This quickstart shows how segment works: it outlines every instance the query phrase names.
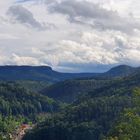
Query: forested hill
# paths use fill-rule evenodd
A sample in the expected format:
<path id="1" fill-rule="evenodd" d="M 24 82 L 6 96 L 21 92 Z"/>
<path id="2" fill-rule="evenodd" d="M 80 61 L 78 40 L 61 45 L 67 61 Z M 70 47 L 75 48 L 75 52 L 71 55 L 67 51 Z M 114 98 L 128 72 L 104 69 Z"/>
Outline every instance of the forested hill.
<path id="1" fill-rule="evenodd" d="M 65 80 L 68 79 L 78 78 L 94 76 L 97 74 L 93 73 L 62 73 L 55 71 L 50 67 L 46 66 L 0 66 L 0 80 L 18 80 L 22 80 L 39 81 L 44 81 L 52 83 Z"/>
<path id="2" fill-rule="evenodd" d="M 140 135 L 139 136 L 140 130 L 140 90 L 136 87 L 140 87 L 140 73 L 135 74 L 130 76 L 118 79 L 111 83 L 102 87 L 102 86 L 98 88 L 93 90 L 92 92 L 86 93 L 82 96 L 82 95 L 73 103 L 62 110 L 58 113 L 49 118 L 44 122 L 40 124 L 32 131 L 25 136 L 23 140 L 39 140 L 37 139 L 46 140 L 86 140 L 116 140 L 114 139 L 121 140 L 138 140 Z"/>
<path id="3" fill-rule="evenodd" d="M 140 72 L 140 67 L 133 67 L 126 65 L 120 65 L 112 68 L 108 71 L 104 73 L 103 72 L 103 76 L 107 77 L 111 78 L 109 77 L 113 77 L 122 76 L 120 77 L 124 76 L 127 76 L 134 73 Z"/>
<path id="4" fill-rule="evenodd" d="M 35 114 L 38 114 L 44 112 L 50 112 L 55 111 L 58 109 L 58 105 L 54 100 L 42 95 L 28 91 L 18 84 L 13 82 L 0 82 L 0 114 L 4 116 L 8 116 L 11 115 L 15 116 L 19 115 L 28 116 Z"/>
<path id="5" fill-rule="evenodd" d="M 64 81 L 54 84 L 43 89 L 42 92 L 43 94 L 48 96 L 48 97 L 56 99 L 64 102 L 68 102 L 69 103 L 74 101 L 81 95 L 86 94 L 86 93 L 95 91 L 97 89 L 105 89 L 102 91 L 107 91 L 105 90 L 113 87 L 114 88 L 121 88 L 128 89 L 134 86 L 139 86 L 140 84 L 140 72 L 138 68 L 136 69 L 134 69 L 128 66 L 121 66 L 114 68 L 107 72 L 106 75 L 108 75 L 105 79 L 105 77 L 102 79 L 96 79 L 91 78 L 77 79 Z M 118 78 L 112 79 L 110 75 L 118 75 L 118 73 L 124 73 L 123 69 L 127 72 L 125 73 L 130 73 L 129 76 L 123 77 L 125 76 L 121 76 Z"/>
<path id="6" fill-rule="evenodd" d="M 71 102 L 75 101 L 78 97 L 79 96 L 83 94 L 85 94 L 94 90 L 95 89 L 96 89 L 109 84 L 115 81 L 109 80 L 104 80 L 106 79 L 102 80 L 88 79 L 83 78 L 85 79 L 78 79 L 68 80 L 56 83 L 57 84 L 53 84 L 45 88 L 41 91 L 42 94 L 54 99 L 59 100 L 63 102 L 71 103 Z"/>
<path id="7" fill-rule="evenodd" d="M 125 76 L 132 73 L 136 72 L 140 70 L 140 68 L 136 68 L 125 65 L 120 65 L 122 66 L 115 67 L 112 69 L 104 73 L 62 73 L 52 70 L 52 68 L 47 66 L 0 66 L 0 80 L 26 80 L 39 81 L 43 81 L 50 82 L 52 83 L 70 79 L 79 78 L 83 78 L 87 77 L 92 78 L 101 78 L 112 77 Z"/>
<path id="8" fill-rule="evenodd" d="M 8 124 L 7 119 L 3 122 L 3 120 L 4 118 L 12 116 L 16 119 L 20 116 L 30 119 L 34 116 L 41 116 L 43 120 L 42 115 L 46 118 L 46 121 L 38 124 L 36 128 L 24 137 L 25 140 L 47 140 L 86 140 L 104 140 L 104 138 L 108 136 L 109 133 L 125 108 L 130 108 L 133 106 L 132 97 L 132 91 L 136 86 L 140 86 L 140 75 L 139 68 L 135 68 L 123 65 L 113 68 L 106 73 L 98 74 L 76 74 L 60 73 L 53 70 L 49 67 L 45 67 L 15 66 L 10 66 L 0 67 L 0 76 L 3 81 L 0 82 L 0 114 L 2 115 L 2 119 L 0 120 L 3 124 L 0 128 L 3 136 L 8 135 L 9 131 L 3 127 L 5 122 Z M 36 92 L 45 87 L 43 95 Z M 114 136 L 111 132 L 109 136 Z M 10 80 L 15 80 L 12 82 L 8 81 Z M 9 126 L 13 125 L 11 122 Z M 38 119 L 34 118 L 33 121 Z M 61 101 L 66 103 L 59 102 Z M 66 79 L 66 81 L 62 81 Z M 75 78 L 77 79 L 70 79 Z M 49 97 L 45 96 L 48 95 Z"/>
<path id="9" fill-rule="evenodd" d="M 24 138 L 24 140 L 86 140 L 105 140 L 109 135 L 114 137 L 114 134 L 109 132 L 113 129 L 116 122 L 120 120 L 121 114 L 126 107 L 128 109 L 134 107 L 132 95 L 132 90 L 140 86 L 140 68 L 135 68 L 125 65 L 121 65 L 110 70 L 104 73 L 96 74 L 98 73 L 86 73 L 74 74 L 56 72 L 49 67 L 43 66 L 38 67 L 26 66 L 1 66 L 0 69 L 0 130 L 0 139 L 6 136 L 7 140 L 9 136 L 9 131 L 6 126 L 12 127 L 11 134 L 18 125 L 14 124 L 13 128 L 13 120 L 20 119 L 22 116 L 24 119 L 28 119 L 38 124 L 33 131 L 29 132 Z M 39 94 L 40 89 L 44 94 Z M 23 122 L 29 122 L 27 121 L 20 121 Z M 12 120 L 11 117 L 15 117 Z M 41 124 L 40 121 L 44 121 Z M 45 96 L 48 95 L 49 97 Z M 64 103 L 60 102 L 63 101 Z"/>

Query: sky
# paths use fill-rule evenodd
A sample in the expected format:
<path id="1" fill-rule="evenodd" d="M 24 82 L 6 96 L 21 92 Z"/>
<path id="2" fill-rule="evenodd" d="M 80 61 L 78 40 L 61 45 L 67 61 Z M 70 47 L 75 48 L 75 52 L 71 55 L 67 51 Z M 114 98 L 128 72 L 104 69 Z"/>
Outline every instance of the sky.
<path id="1" fill-rule="evenodd" d="M 36 66 L 43 65 L 50 66 L 57 71 L 68 72 L 103 72 L 114 66 L 124 64 L 134 66 L 140 66 L 140 0 L 1 0 L 0 3 L 0 65 L 31 65 Z"/>

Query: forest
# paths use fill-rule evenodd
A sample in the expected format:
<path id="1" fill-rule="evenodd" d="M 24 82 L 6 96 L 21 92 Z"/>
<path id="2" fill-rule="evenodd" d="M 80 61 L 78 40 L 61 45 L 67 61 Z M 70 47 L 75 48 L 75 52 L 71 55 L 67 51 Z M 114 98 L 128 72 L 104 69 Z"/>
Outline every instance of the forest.
<path id="1" fill-rule="evenodd" d="M 89 77 L 85 77 L 63 80 L 53 82 L 30 80 L 19 80 L 5 81 L 1 80 L 0 83 L 0 140 L 11 140 L 10 136 L 15 132 L 15 130 L 23 124 L 35 124 L 32 130 L 26 132 L 23 138 L 23 140 L 92 140 L 139 140 L 140 124 L 139 126 L 140 116 L 140 70 L 130 72 L 130 70 L 127 75 L 122 75 L 118 72 L 118 68 L 116 68 L 110 71 L 114 74 L 115 73 L 114 77 L 110 76 Z M 124 73 L 122 69 L 120 73 Z M 117 72 L 118 76 L 115 76 Z M 126 73 L 126 68 L 124 70 Z"/>

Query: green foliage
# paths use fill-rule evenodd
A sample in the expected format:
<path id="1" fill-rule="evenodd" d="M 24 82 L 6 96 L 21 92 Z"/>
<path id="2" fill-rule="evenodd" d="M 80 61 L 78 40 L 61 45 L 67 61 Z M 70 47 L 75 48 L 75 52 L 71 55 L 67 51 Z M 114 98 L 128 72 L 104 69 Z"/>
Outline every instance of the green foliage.
<path id="1" fill-rule="evenodd" d="M 137 74 L 133 74 L 127 77 L 111 78 L 107 78 L 101 79 L 96 78 L 96 80 L 92 78 L 77 79 L 73 80 L 69 80 L 57 83 L 50 86 L 46 88 L 42 91 L 43 94 L 54 99 L 69 103 L 71 103 L 77 100 L 77 99 L 85 94 L 85 95 L 90 94 L 88 95 L 92 97 L 103 96 L 109 96 L 118 94 L 121 95 L 125 95 L 123 94 L 129 95 L 131 94 L 131 90 L 137 86 L 139 87 L 140 85 L 140 75 L 139 73 Z M 115 70 L 112 71 L 115 72 Z"/>
<path id="2" fill-rule="evenodd" d="M 113 68 L 109 73 L 102 74 L 95 80 L 91 78 L 85 79 L 87 78 L 80 79 L 61 82 L 51 86 L 43 91 L 47 95 L 61 101 L 71 103 L 70 105 L 57 102 L 43 95 L 38 94 L 33 92 L 35 90 L 41 89 L 42 82 L 38 87 L 36 82 L 31 83 L 21 82 L 20 81 L 13 83 L 0 83 L 0 113 L 4 116 L 12 116 L 10 115 L 18 116 L 19 113 L 20 115 L 28 117 L 23 121 L 32 123 L 31 119 L 39 122 L 37 126 L 25 136 L 24 136 L 23 140 L 88 140 L 102 140 L 106 139 L 111 140 L 139 140 L 140 125 L 140 120 L 139 116 L 140 112 L 140 93 L 138 88 L 135 89 L 133 96 L 130 91 L 135 87 L 140 85 L 139 78 L 140 80 L 140 74 L 122 78 L 122 77 L 115 79 L 110 79 L 109 77 L 117 76 L 120 75 L 125 76 L 124 69 L 125 68 L 127 74 L 131 72 L 131 68 L 124 66 L 122 70 L 116 72 Z M 40 68 L 42 74 L 38 76 L 42 79 L 44 79 L 43 75 L 45 74 L 46 76 L 45 79 L 51 76 L 54 78 L 59 74 L 62 76 L 56 78 L 63 78 L 60 80 L 64 80 L 63 74 L 56 72 L 52 74 L 52 70 L 48 68 L 50 75 L 46 75 L 46 69 L 42 71 Z M 13 130 L 15 126 L 10 120 L 11 130 L 9 130 L 1 124 L 1 129 L 5 128 L 6 132 L 4 135 L 6 135 Z M 31 71 L 34 69 L 29 69 L 28 74 L 33 78 L 32 76 L 36 75 L 36 71 Z M 60 112 L 54 112 L 61 106 L 62 107 Z M 2 117 L 2 122 L 9 122 Z M 57 79 L 53 79 L 53 82 L 59 80 Z M 106 79 L 104 76 L 110 76 Z M 26 87 L 30 90 L 25 90 Z M 30 73 L 34 74 L 31 76 Z M 100 80 L 103 78 L 104 77 L 104 80 Z M 69 78 L 70 74 L 67 78 Z M 122 116 L 122 112 L 124 112 Z"/>
<path id="3" fill-rule="evenodd" d="M 134 75 L 134 76 L 116 79 L 106 84 L 101 85 L 101 86 L 94 89 L 90 92 L 82 95 L 74 102 L 70 105 L 65 107 L 65 109 L 49 118 L 44 122 L 39 124 L 36 128 L 25 136 L 23 140 L 37 140 L 40 138 L 43 140 L 55 140 L 53 139 L 62 140 L 83 140 L 87 139 L 88 140 L 104 140 L 108 134 L 114 127 L 117 122 L 121 122 L 121 115 L 124 109 L 130 109 L 138 110 L 139 103 L 138 97 L 139 93 L 137 89 L 134 90 L 134 94 L 132 95 L 132 91 L 136 86 L 140 86 L 139 78 L 140 80 L 140 75 Z M 128 125 L 129 119 L 126 119 L 126 122 L 122 125 L 117 127 L 119 128 L 122 126 L 123 128 L 126 127 L 126 132 L 131 131 L 135 125 Z M 129 120 L 135 120 L 134 124 L 138 124 L 135 122 L 139 122 L 139 118 L 136 117 L 136 114 L 134 114 L 134 119 L 133 117 Z M 113 140 L 118 139 L 117 135 L 112 135 L 107 139 Z M 123 135 L 120 140 L 129 140 L 127 135 Z M 136 129 L 134 131 L 140 127 L 136 125 Z M 132 110 L 130 114 L 134 112 Z M 87 84 L 85 84 L 86 89 Z M 84 89 L 84 84 L 83 87 Z M 134 139 L 129 139 L 132 140 Z"/>
<path id="4" fill-rule="evenodd" d="M 25 136 L 24 140 L 28 140 L 33 139 L 31 140 L 36 140 L 40 138 L 42 140 L 55 140 L 53 139 L 62 140 L 86 140 L 84 139 L 91 140 L 98 140 L 103 138 L 107 133 L 110 129 L 113 123 L 118 117 L 119 116 L 121 111 L 127 106 L 131 106 L 131 98 L 128 96 L 119 96 L 115 95 L 117 96 L 104 97 L 92 98 L 88 98 L 83 101 L 83 100 L 66 107 L 63 111 L 54 115 L 49 118 L 44 122 L 38 125 L 36 129 L 29 133 Z"/>
<path id="5" fill-rule="evenodd" d="M 0 114 L 7 116 L 12 115 L 20 115 L 29 116 L 33 114 L 37 114 L 43 112 L 51 112 L 55 111 L 59 107 L 57 103 L 53 100 L 45 96 L 38 94 L 34 93 L 24 89 L 23 87 L 18 84 L 10 82 L 9 83 L 5 82 L 6 83 L 2 82 L 4 83 L 0 83 Z"/>
<path id="6" fill-rule="evenodd" d="M 110 135 L 111 135 L 108 139 L 126 140 L 139 140 L 140 138 L 140 90 L 139 88 L 135 88 L 133 92 L 132 101 L 134 105 L 134 106 L 128 109 L 126 109 L 121 117 L 121 118 L 112 130 L 111 129 Z"/>
<path id="7" fill-rule="evenodd" d="M 42 112 L 47 113 L 51 113 L 57 110 L 59 107 L 58 103 L 54 101 L 54 100 L 47 97 L 34 92 L 27 88 L 27 90 L 25 89 L 25 85 L 22 80 L 21 84 L 18 80 L 18 82 L 0 82 L 0 140 L 10 140 L 10 136 L 16 129 L 19 126 L 23 123 L 28 123 L 30 124 L 42 121 L 45 115 L 42 115 L 42 117 L 38 117 Z"/>
<path id="8" fill-rule="evenodd" d="M 92 91 L 98 88 L 100 88 L 106 85 L 112 84 L 113 80 L 103 80 L 87 79 L 78 79 L 80 80 L 76 79 L 78 80 L 69 80 L 57 83 L 50 86 L 49 86 L 43 90 L 42 91 L 43 94 L 46 95 L 51 98 L 65 102 L 70 103 L 74 101 L 80 96 L 87 93 Z"/>
<path id="9" fill-rule="evenodd" d="M 33 92 L 37 93 L 41 91 L 45 88 L 46 88 L 51 85 L 51 83 L 46 81 L 31 81 L 27 80 L 29 81 L 25 80 L 18 80 L 20 81 L 15 81 L 15 83 L 19 85 L 20 86 L 21 86 L 27 90 Z"/>
<path id="10" fill-rule="evenodd" d="M 21 124 L 26 120 L 21 116 L 17 117 L 9 116 L 5 117 L 5 116 L 0 115 L 0 140 L 10 140 L 10 136 L 16 129 L 16 128 L 20 126 L 20 124 Z"/>

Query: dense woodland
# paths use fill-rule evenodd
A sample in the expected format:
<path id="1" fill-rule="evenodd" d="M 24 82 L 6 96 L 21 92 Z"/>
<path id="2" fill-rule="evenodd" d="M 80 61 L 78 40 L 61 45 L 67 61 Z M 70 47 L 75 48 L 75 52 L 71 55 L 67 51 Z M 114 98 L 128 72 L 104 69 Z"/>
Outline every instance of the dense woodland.
<path id="1" fill-rule="evenodd" d="M 50 112 L 56 110 L 58 106 L 56 102 L 56 101 L 45 96 L 28 91 L 19 85 L 14 83 L 10 83 L 11 82 L 7 83 L 1 83 L 0 86 L 0 111 L 2 115 L 15 115 L 13 116 L 19 115 L 23 115 L 27 116 L 35 113 L 48 112 Z"/>
<path id="2" fill-rule="evenodd" d="M 126 77 L 120 77 L 116 79 L 105 80 L 90 80 L 92 79 L 86 80 L 80 80 L 68 81 L 53 85 L 46 90 L 46 94 L 49 90 L 49 97 L 52 89 L 52 94 L 58 99 L 64 101 L 66 95 L 71 96 L 71 93 L 68 95 L 68 92 L 72 90 L 72 94 L 77 94 L 77 90 L 81 92 L 81 95 L 76 98 L 78 99 L 73 98 L 74 102 L 66 107 L 61 111 L 57 113 L 52 115 L 52 117 L 41 123 L 32 131 L 27 134 L 24 138 L 24 140 L 39 140 L 37 139 L 46 140 L 55 140 L 53 139 L 62 140 L 86 140 L 84 139 L 91 140 L 103 140 L 110 139 L 110 140 L 114 139 L 125 140 L 125 136 L 125 132 L 122 132 L 122 137 L 120 136 L 119 131 L 119 126 L 121 127 L 125 121 L 127 122 L 125 114 L 131 114 L 132 110 L 136 107 L 134 98 L 138 100 L 136 102 L 140 102 L 138 97 L 134 97 L 134 93 L 140 93 L 139 89 L 134 89 L 140 86 L 140 73 L 135 73 L 131 75 Z M 129 126 L 132 128 L 129 130 L 127 130 L 127 134 L 136 126 Z M 126 137 L 126 139 L 132 140 L 131 135 Z M 69 89 L 67 84 L 75 88 Z M 125 127 L 124 129 L 127 129 L 127 123 Z M 58 95 L 57 93 L 58 90 Z M 67 103 L 67 98 L 66 101 Z M 136 131 L 131 131 L 134 132 Z M 136 134 L 131 134 L 134 135 Z"/>
<path id="3" fill-rule="evenodd" d="M 24 136 L 23 140 L 92 140 L 139 140 L 140 136 L 139 134 L 140 130 L 140 111 L 140 72 L 135 68 L 133 71 L 130 67 L 126 67 L 122 66 L 120 71 L 120 67 L 114 68 L 105 74 L 113 75 L 111 76 L 95 77 L 79 78 L 67 80 L 66 81 L 60 80 L 60 82 L 32 80 L 29 79 L 23 80 L 5 81 L 1 80 L 0 85 L 0 140 L 6 139 L 6 140 L 10 139 L 9 134 L 13 133 L 15 129 L 19 126 L 24 123 L 32 123 L 36 124 L 34 129 L 30 131 Z"/>
<path id="4" fill-rule="evenodd" d="M 109 132 L 107 139 L 108 140 L 117 139 L 122 140 L 126 140 L 130 139 L 135 140 L 139 140 L 140 136 L 140 88 L 135 88 L 133 91 L 132 98 L 132 102 L 133 106 L 128 108 L 125 108 L 120 117 L 116 122 L 114 126 L 113 126 Z"/>
<path id="5" fill-rule="evenodd" d="M 87 79 L 82 79 L 80 80 L 76 79 L 74 80 L 68 80 L 54 84 L 51 85 L 42 90 L 41 93 L 44 95 L 46 95 L 51 98 L 64 102 L 70 103 L 77 99 L 79 96 L 85 94 L 103 86 L 108 85 L 113 82 L 115 81 L 109 80 L 103 80 Z"/>
<path id="6" fill-rule="evenodd" d="M 99 98 L 95 100 L 93 99 L 88 99 L 83 102 L 73 105 L 71 105 L 68 107 L 63 111 L 62 112 L 55 115 L 43 123 L 38 125 L 37 128 L 30 133 L 25 137 L 25 140 L 28 139 L 33 139 L 38 140 L 39 138 L 43 140 L 47 140 L 45 139 L 52 140 L 56 139 L 59 140 L 84 140 L 86 139 L 91 140 L 95 139 L 93 140 L 103 139 L 107 134 L 109 130 L 110 130 L 113 123 L 124 109 L 124 107 L 130 107 L 131 105 L 131 99 L 128 97 L 123 97 L 116 96 L 112 97 L 109 97 Z"/>
<path id="7" fill-rule="evenodd" d="M 55 101 L 54 100 L 47 97 L 33 92 L 28 89 L 27 91 L 24 87 L 23 85 L 23 87 L 17 82 L 2 82 L 1 80 L 0 85 L 0 140 L 3 139 L 9 140 L 9 133 L 13 133 L 11 132 L 15 130 L 16 126 L 17 127 L 21 124 L 31 122 L 35 123 L 39 120 L 37 118 L 39 114 L 44 112 L 49 113 L 55 112 L 59 108 L 59 104 Z"/>

